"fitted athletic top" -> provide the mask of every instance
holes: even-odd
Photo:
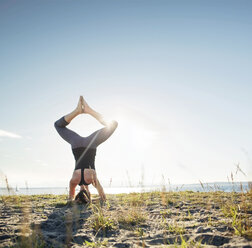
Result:
[[[96,148],[88,148],[88,149],[85,147],[80,147],[72,149],[73,154],[75,158],[76,163],[75,166],[75,170],[79,169],[88,168],[96,170],[95,169],[95,164]]]
[[[75,164],[75,170],[80,169],[81,169],[81,180],[79,184],[80,185],[90,185],[85,181],[84,176],[84,171],[86,168],[95,170],[95,164],[96,148],[79,147],[77,148],[73,148],[72,151],[74,155],[76,163]]]
[[[102,143],[110,137],[115,130],[117,126],[117,121],[112,121],[110,125],[96,131],[87,137],[83,137],[71,130],[66,127],[69,123],[65,120],[64,116],[57,120],[54,124],[55,127],[60,136],[71,145],[72,150],[75,160],[75,170],[81,169],[81,180],[79,185],[88,185],[84,179],[84,169],[88,168],[95,170],[95,164],[96,148]]]

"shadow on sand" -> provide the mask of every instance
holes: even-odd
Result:
[[[92,214],[92,210],[89,207],[89,205],[82,205],[73,203],[75,204],[67,205],[67,204],[63,206],[61,205],[54,207],[53,212],[48,215],[46,220],[39,223],[31,223],[31,232],[29,235],[21,236],[18,239],[14,247],[70,247],[74,244],[82,245],[86,241],[92,242],[85,231],[88,217]]]

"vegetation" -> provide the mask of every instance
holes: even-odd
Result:
[[[120,225],[121,223],[121,227],[130,227],[138,225],[144,223],[146,219],[146,215],[143,214],[140,209],[134,208],[128,210],[124,210],[119,213],[118,214],[117,220]]]
[[[58,244],[54,245],[51,238],[45,237],[41,229],[41,225],[36,223],[36,217],[39,216],[40,222],[44,222],[49,225],[53,219],[57,219],[59,225],[63,226],[66,235],[61,244],[70,245],[75,239],[73,238],[79,228],[92,232],[93,241],[85,240],[85,234],[83,237],[83,244],[86,247],[105,247],[110,246],[110,237],[113,232],[128,232],[132,233],[132,239],[140,246],[145,247],[148,242],[148,238],[153,224],[156,224],[155,229],[163,232],[163,244],[172,244],[176,247],[201,247],[205,244],[211,244],[211,240],[201,234],[205,229],[218,228],[222,226],[227,229],[230,235],[243,237],[248,240],[252,240],[252,188],[246,192],[237,193],[237,192],[226,193],[221,191],[203,192],[184,191],[174,192],[158,191],[147,193],[134,193],[128,194],[108,195],[108,200],[106,204],[102,206],[99,202],[94,201],[88,206],[67,206],[67,195],[34,195],[30,196],[22,195],[0,196],[0,205],[2,209],[13,215],[19,216],[19,231],[13,236],[9,246],[14,248],[31,247],[37,248],[50,247],[62,247]],[[188,238],[193,229],[195,233],[197,228],[197,240]],[[201,222],[193,222],[198,218]],[[85,224],[85,228],[80,226]]]
[[[85,245],[85,247],[98,248],[103,247],[107,247],[108,245],[108,241],[106,240],[102,241],[92,241],[94,242],[85,241],[83,245]]]
[[[101,229],[104,233],[105,232],[114,228],[115,227],[115,223],[113,219],[109,216],[106,216],[106,211],[102,209],[100,205],[91,204],[90,209],[91,207],[92,213],[93,214],[89,217],[88,222],[90,226],[96,233],[100,231]]]

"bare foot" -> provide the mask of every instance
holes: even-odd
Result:
[[[84,97],[80,96],[78,104],[76,108],[76,109],[79,114],[86,113],[84,111],[83,98]]]
[[[87,103],[83,97],[84,96],[81,96],[81,100],[83,108],[84,113],[90,113],[91,108],[90,107]]]

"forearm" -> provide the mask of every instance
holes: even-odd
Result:
[[[104,195],[105,194],[102,186],[100,184],[98,188],[97,189],[97,190],[100,196]]]
[[[103,188],[98,179],[97,179],[94,185],[97,190],[99,195],[101,198],[101,199],[105,201],[106,200],[106,196],[104,192]]]

